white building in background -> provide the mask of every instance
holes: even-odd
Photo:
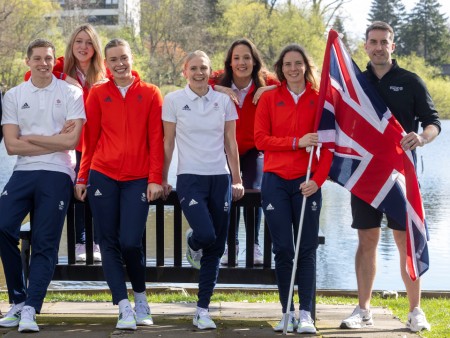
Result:
[[[72,18],[79,17],[86,18],[86,21],[96,26],[100,25],[110,27],[122,27],[126,26],[131,27],[136,35],[140,33],[140,0],[56,0],[60,5],[62,10],[61,15],[61,19],[72,17]]]

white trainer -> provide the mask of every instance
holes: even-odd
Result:
[[[192,229],[188,229],[186,233],[186,245],[187,243],[186,250],[186,257],[188,261],[191,265],[194,268],[199,270],[201,266],[201,260],[203,253],[202,254],[202,249],[200,249],[196,251],[192,249],[189,245],[188,239],[192,236],[193,231]]]
[[[300,311],[300,318],[298,324],[297,332],[300,333],[316,333],[316,329],[314,325],[314,322],[309,311],[301,310]]]
[[[23,301],[22,303],[16,304],[12,304],[12,305],[9,311],[5,314],[3,318],[0,319],[0,327],[15,327],[19,325],[20,320],[21,316],[21,312],[23,308],[25,303]]]
[[[85,262],[86,260],[86,248],[85,244],[77,243],[75,247],[75,251],[76,261],[81,262]]]
[[[154,324],[151,313],[148,303],[144,302],[138,302],[135,304],[136,322],[138,326],[150,326]]]
[[[289,316],[289,320],[287,328],[287,332],[290,333],[297,329],[298,325],[297,321],[295,317],[295,312],[292,311]],[[285,320],[285,316],[284,313],[280,321],[279,322],[273,329],[275,332],[283,332],[284,328]]]
[[[129,330],[135,330],[137,329],[136,324],[136,317],[135,313],[130,306],[126,306],[124,310],[123,311],[119,313],[118,321],[116,325],[117,330],[118,329]]]
[[[431,326],[428,322],[426,318],[425,314],[420,308],[416,307],[415,307],[413,311],[408,313],[408,320],[406,324],[407,327],[413,332],[418,332],[424,330],[432,331],[431,330]]]
[[[260,245],[256,244],[254,246],[254,265],[263,265],[263,254]]]
[[[340,327],[342,329],[358,329],[374,325],[371,312],[370,309],[366,310],[361,309],[358,305],[350,316],[342,321]]]
[[[36,322],[36,313],[34,308],[30,306],[24,306],[21,312],[21,316],[18,329],[19,332],[39,332],[39,328]]]
[[[228,265],[229,257],[228,259],[229,254],[228,245],[226,245],[225,248],[224,254],[222,256],[220,261],[221,265]],[[236,245],[236,265],[238,265],[239,246],[240,245]]]
[[[102,260],[100,249],[99,245],[94,243],[93,246],[93,258],[95,262],[101,262]]]
[[[197,306],[197,310],[195,315],[193,319],[193,325],[202,330],[207,329],[216,329],[216,325],[212,319],[211,318],[208,309],[198,308]]]

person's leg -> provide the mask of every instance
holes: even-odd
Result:
[[[272,249],[275,256],[275,269],[280,300],[283,313],[286,313],[289,293],[289,289],[294,257],[294,246],[292,210],[288,181],[284,180],[273,173],[264,173],[261,190],[262,200],[262,206],[272,240]],[[289,311],[294,311],[294,305],[292,301]]]
[[[141,293],[145,291],[145,278],[146,260],[142,242],[147,220],[149,205],[146,197],[147,183],[147,179],[141,179],[120,183],[120,234],[119,239],[121,252],[132,286],[134,292]]]
[[[111,291],[114,305],[116,305],[122,300],[128,298],[123,267],[123,262],[121,253],[119,240],[120,218],[120,192],[118,182],[92,169],[89,176],[88,198],[92,212],[94,221],[98,231],[99,241],[103,264],[102,263],[105,278]]]
[[[37,181],[34,199],[34,216],[32,225],[31,254],[28,293],[27,299],[24,305],[29,306],[35,309],[36,313],[40,313],[41,307],[49,285],[53,276],[55,266],[58,260],[58,252],[61,235],[65,220],[69,204],[73,194],[73,184],[69,175],[64,173],[48,171],[39,171],[39,176]]]
[[[315,291],[316,263],[316,252],[318,245],[319,222],[322,203],[322,197],[320,188],[316,193],[308,197],[305,202],[305,208],[298,259],[296,275],[298,286],[298,293],[300,301],[300,310],[311,312]],[[294,238],[295,244],[297,239],[299,227],[301,211],[304,198],[299,189],[300,184],[304,182],[305,177],[291,182],[291,200],[294,229]]]
[[[0,200],[0,245],[1,255],[9,297],[14,304],[24,303],[26,299],[26,290],[20,253],[18,246],[19,242],[20,225],[22,221],[33,206],[33,197],[36,180],[36,174],[32,172],[15,171],[8,182],[3,189]]]
[[[402,278],[404,283],[408,298],[409,302],[409,311],[412,312],[416,306],[420,308],[421,288],[420,277],[416,281],[412,281],[406,269],[406,240],[406,231],[393,230],[394,239],[396,243],[399,252],[400,260],[400,269]]]
[[[209,183],[210,189],[207,207],[209,211],[211,220],[215,235],[215,240],[208,246],[203,249],[203,254],[201,262],[201,268],[199,272],[199,289],[197,307],[208,309],[213,290],[216,284],[219,271],[219,261],[224,251],[225,245],[227,239],[231,202],[231,180],[229,175],[216,175],[209,178]]]

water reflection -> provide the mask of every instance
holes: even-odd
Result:
[[[424,163],[423,168],[419,166],[419,175],[430,236],[429,249],[431,266],[429,271],[423,276],[422,285],[424,290],[447,290],[450,277],[450,270],[447,265],[450,258],[450,184],[450,158],[447,153],[450,148],[450,121],[443,121],[441,134],[435,141],[419,151],[418,155]],[[319,247],[317,261],[318,272],[317,281],[318,289],[356,289],[356,280],[354,272],[354,256],[357,245],[357,231],[351,228],[350,194],[343,188],[334,183],[326,182],[323,188],[323,196],[324,200],[321,218],[321,228],[326,237],[326,244]],[[399,259],[391,231],[383,226],[379,246],[377,275],[373,289],[404,290],[399,271]],[[3,144],[0,148],[0,188],[2,188],[10,176],[14,159],[6,155]],[[171,209],[167,206],[165,237],[165,254],[167,258],[172,256],[173,231]],[[155,231],[150,229],[147,233],[147,257],[156,257],[156,238],[151,235]],[[245,247],[245,227],[241,223],[240,240],[241,252]],[[62,242],[60,249],[60,256],[67,256],[66,243]],[[150,209],[149,226],[154,227],[154,214]],[[0,285],[4,288],[4,277],[0,275]],[[172,166],[170,171],[172,178],[176,175]],[[187,229],[187,224],[183,220],[183,229]],[[240,257],[244,258],[246,253],[241,253]],[[77,283],[72,283],[71,287],[76,287]]]

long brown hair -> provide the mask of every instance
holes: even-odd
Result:
[[[283,60],[286,54],[293,51],[301,54],[304,60],[306,66],[305,75],[305,80],[311,83],[313,89],[319,91],[320,82],[318,74],[317,69],[313,61],[306,52],[304,48],[297,44],[290,44],[283,48],[277,60],[274,65],[274,68],[277,76],[280,81],[285,81],[286,79],[283,73],[282,68],[283,64]]]
[[[76,36],[82,31],[86,32],[90,38],[92,42],[94,50],[86,76],[87,87],[89,87],[98,81],[104,78],[106,74],[100,43],[99,37],[93,26],[89,24],[83,24],[75,29],[72,33],[68,44],[66,48],[65,54],[64,65],[64,73],[65,73],[74,78],[77,78],[76,71],[76,65],[77,61],[73,53],[73,46],[75,42]]]
[[[251,76],[254,83],[257,89],[266,85],[266,82],[263,75],[263,69],[265,68],[259,52],[254,44],[250,40],[243,38],[234,41],[231,45],[227,53],[226,58],[224,62],[224,73],[221,80],[219,84],[226,87],[231,87],[232,82],[233,78],[233,73],[231,65],[233,51],[235,47],[239,45],[243,45],[247,46],[250,50],[254,63],[253,70]]]

